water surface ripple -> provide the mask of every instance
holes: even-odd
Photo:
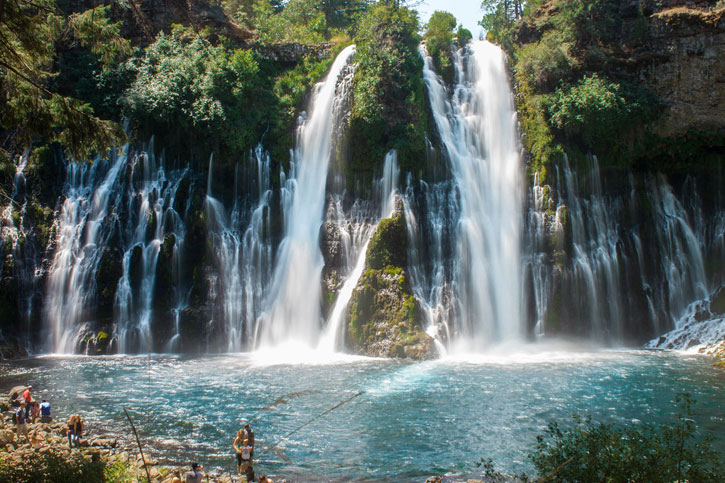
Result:
[[[76,411],[84,416],[92,435],[95,428],[130,436],[122,407],[128,407],[134,416],[142,439],[153,455],[179,464],[199,459],[207,468],[234,470],[231,445],[240,417],[252,419],[257,439],[258,471],[305,481],[422,481],[432,474],[446,474],[457,480],[481,475],[475,464],[482,457],[492,457],[499,468],[509,471],[531,470],[527,455],[537,436],[552,418],[568,424],[572,413],[591,414],[597,421],[630,424],[671,421],[676,412],[675,395],[688,390],[698,401],[698,422],[702,430],[716,436],[718,449],[725,450],[725,374],[713,368],[710,358],[653,351],[602,351],[586,353],[556,352],[500,357],[470,357],[419,363],[343,357],[331,362],[311,364],[270,364],[256,354],[191,357],[170,356],[48,357],[0,363],[0,381],[6,389],[18,383],[32,383],[39,395],[51,400],[60,418]],[[365,393],[282,441],[279,447],[291,462],[284,462],[276,452],[262,450],[309,420],[360,391]]]

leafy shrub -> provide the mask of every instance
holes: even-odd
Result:
[[[181,26],[175,26],[170,36],[160,33],[155,42],[146,49],[143,56],[132,61],[132,68],[138,74],[126,94],[127,107],[136,119],[152,125],[154,132],[177,132],[182,140],[193,132],[201,139],[218,139],[227,147],[241,151],[247,149],[255,140],[256,114],[254,109],[252,92],[257,83],[258,64],[252,52],[247,50],[231,49],[223,44],[213,45],[206,39]],[[228,125],[234,125],[236,129],[228,129]]]
[[[555,423],[551,423],[545,432],[537,438],[535,453],[530,457],[540,475],[546,475],[556,472],[556,479],[560,481],[628,481],[668,482],[677,481],[716,482],[720,479],[722,469],[718,454],[710,447],[710,438],[697,442],[692,406],[693,402],[688,395],[678,395],[677,400],[680,410],[676,422],[659,428],[649,425],[622,428],[608,424],[595,424],[589,419],[575,418],[576,425],[568,430],[563,430]]]
[[[389,149],[396,147],[401,168],[410,169],[424,158],[426,118],[424,85],[421,74],[422,62],[417,50],[420,39],[417,33],[418,21],[416,12],[405,8],[393,8],[383,5],[378,5],[367,13],[360,25],[356,41],[357,51],[355,59],[358,65],[355,75],[349,134],[353,169],[370,173]]]
[[[574,427],[563,429],[555,422],[551,422],[541,435],[537,436],[537,444],[529,456],[541,481],[584,482],[623,482],[638,481],[654,483],[667,483],[675,481],[719,482],[724,469],[721,457],[711,446],[712,438],[699,439],[693,419],[693,401],[688,394],[680,394],[675,398],[680,410],[675,422],[658,427],[654,425],[631,426],[623,427],[610,424],[594,423],[590,417],[584,418],[574,415]],[[483,466],[487,477],[494,479],[503,476],[494,470],[491,460],[482,459],[478,466]],[[524,475],[524,481],[530,480]]]
[[[632,126],[644,113],[643,106],[635,99],[626,98],[620,84],[611,82],[595,74],[585,77],[573,86],[560,88],[547,98],[544,107],[552,126],[563,132],[568,139],[578,142],[586,149],[610,152],[609,148],[616,135]]]
[[[255,27],[259,40],[264,43],[298,42],[305,43],[318,43],[325,40],[325,35],[328,29],[324,14],[315,8],[316,2],[312,0],[289,0],[281,11],[277,11],[268,1],[257,1],[254,7]]]
[[[367,3],[363,0],[290,0],[284,3],[277,1],[257,0],[250,9],[251,0],[244,6],[239,6],[235,16],[243,25],[253,26],[256,30],[259,41],[266,43],[296,42],[305,43],[319,43],[354,28],[360,14],[367,9]],[[235,4],[234,0],[226,0],[230,4]]]
[[[473,37],[471,31],[465,28],[461,25],[459,25],[456,35],[457,41],[459,47],[463,47],[471,41]]]
[[[568,45],[559,41],[555,33],[547,32],[540,41],[526,45],[515,52],[516,68],[516,75],[519,82],[525,82],[532,86],[537,92],[548,92],[552,90],[564,80],[568,80],[576,66],[576,62],[568,53]]]
[[[449,84],[453,78],[453,66],[451,56],[451,50],[453,42],[453,31],[456,27],[457,23],[456,19],[451,13],[440,11],[435,11],[426,26],[426,32],[424,36],[428,52],[431,56],[436,70]]]
[[[65,453],[52,451],[43,453],[37,453],[30,457],[26,454],[18,455],[6,452],[0,453],[0,483],[18,482],[49,483],[70,482],[101,483],[105,481],[104,474],[104,462],[99,458],[88,457],[79,452]]]

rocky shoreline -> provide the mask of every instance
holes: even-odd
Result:
[[[17,399],[24,388],[16,387],[10,390],[7,400],[0,402],[0,480],[4,481],[4,468],[21,468],[25,466],[40,465],[44,462],[52,461],[54,465],[76,465],[80,462],[95,463],[104,468],[112,468],[116,473],[116,479],[106,481],[147,481],[146,466],[151,483],[173,483],[174,475],[179,475],[182,482],[189,466],[162,464],[144,451],[145,465],[135,441],[131,437],[124,439],[101,432],[95,425],[91,431],[84,431],[85,437],[80,439],[80,448],[70,448],[68,442],[68,428],[64,417],[55,417],[51,423],[27,423],[27,437],[17,434],[17,426],[14,421],[14,414],[18,406]],[[207,473],[204,482],[215,483],[237,483],[246,481],[244,477],[216,472]],[[276,482],[285,482],[285,479],[275,479]],[[55,473],[57,470],[46,470]],[[51,479],[47,481],[62,481]]]

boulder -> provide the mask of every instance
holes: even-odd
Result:
[[[15,433],[13,431],[5,429],[6,430],[0,430],[0,444],[5,445],[14,442],[16,437]]]
[[[355,353],[375,357],[409,358],[421,360],[433,358],[437,356],[434,340],[424,330],[422,313],[414,296],[405,268],[406,228],[403,212],[397,211],[392,218],[382,220],[368,247],[366,269],[353,293],[349,306],[346,321],[345,342],[347,347]]]

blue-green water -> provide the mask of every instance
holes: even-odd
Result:
[[[580,353],[568,351],[448,360],[418,363],[398,361],[348,358],[309,364],[272,364],[253,354],[196,357],[160,356],[143,357],[71,358],[43,357],[0,365],[1,387],[29,383],[53,404],[58,417],[81,412],[91,432],[100,429],[131,435],[122,408],[130,408],[144,441],[158,458],[184,464],[197,459],[208,468],[234,470],[231,442],[241,417],[252,418],[257,440],[257,472],[301,480],[423,481],[434,473],[461,480],[481,475],[475,464],[482,457],[493,458],[499,468],[508,471],[530,470],[527,454],[547,422],[553,419],[568,423],[572,413],[592,414],[597,421],[630,424],[672,421],[676,412],[675,397],[678,392],[689,391],[698,401],[699,428],[716,436],[719,449],[725,449],[725,374],[706,357],[648,351],[607,351]],[[342,401],[362,391],[360,395],[284,440],[284,435]],[[291,463],[272,451],[264,453],[263,448],[281,440],[280,448]]]

